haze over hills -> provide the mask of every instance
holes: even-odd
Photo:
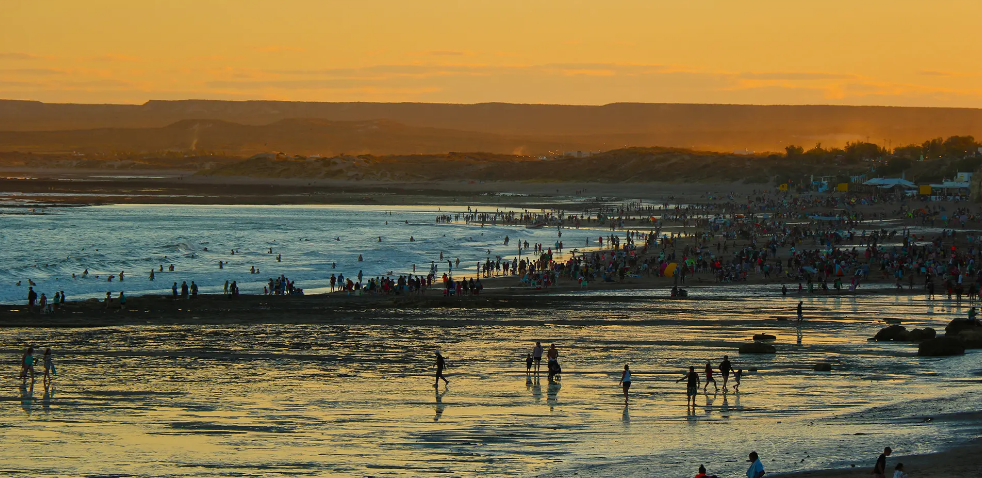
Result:
[[[194,125],[185,120],[219,120],[233,124],[209,123],[214,130],[206,133],[199,122],[197,147],[230,151],[283,151],[295,154],[353,152],[378,154],[466,150],[511,153],[542,154],[550,150],[608,150],[626,146],[668,146],[720,151],[744,150],[781,151],[787,144],[841,146],[848,141],[865,140],[895,146],[922,141],[927,138],[966,135],[982,136],[982,109],[827,106],[782,106],[620,103],[598,106],[508,104],[330,103],[263,101],[150,101],[141,105],[46,104],[41,102],[0,100],[0,132],[60,131],[52,136],[5,133],[0,150],[7,150],[16,143],[32,144],[41,149],[55,149],[74,143],[89,148],[113,149],[124,144],[139,151],[170,148],[177,144],[191,145],[192,138],[185,132]],[[344,137],[371,122],[381,130],[357,140]],[[128,134],[112,128],[137,128]],[[78,134],[67,130],[102,130]],[[397,146],[406,140],[406,150]],[[275,147],[268,144],[275,137]]]
[[[268,152],[285,152],[290,154],[332,156],[339,154],[437,154],[452,151],[479,151],[508,154],[526,154],[536,152],[558,151],[564,146],[579,150],[596,148],[600,145],[571,140],[567,143],[542,139],[435,128],[413,127],[386,120],[352,121],[334,121],[318,119],[284,119],[265,125],[246,125],[220,120],[184,120],[159,128],[105,128],[86,130],[42,131],[0,131],[0,151],[105,153],[110,152],[124,152],[149,153],[166,151],[215,152],[223,155],[244,156]]]

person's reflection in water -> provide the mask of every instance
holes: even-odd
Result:
[[[626,426],[630,424],[630,418],[629,407],[627,403],[625,403],[622,414],[622,423]]]
[[[26,414],[30,415],[32,411],[34,398],[33,393],[34,382],[33,381],[29,384],[25,383],[27,382],[21,384],[20,389],[22,406]]]
[[[711,412],[711,408],[714,402],[717,397],[717,393],[714,393],[711,397],[707,392],[703,392],[706,400],[706,403],[704,409],[706,415],[709,416]]]
[[[723,395],[723,399],[720,410],[722,418],[729,418],[729,412],[730,412],[728,400],[728,396],[725,392]]]
[[[44,391],[42,399],[42,407],[45,412],[50,411],[50,406],[54,391],[53,388],[53,384],[49,381],[44,384]]]
[[[542,390],[540,381],[537,374],[534,378],[533,384],[531,388],[533,398],[537,401],[541,401],[542,395]]]
[[[441,393],[438,388],[435,394],[435,411],[434,422],[438,421],[441,417],[446,407],[442,401],[443,396],[448,392],[445,388]]]
[[[796,328],[797,336],[797,345],[802,345],[803,334],[803,330],[801,324],[799,323]]]
[[[557,403],[558,398],[558,394],[562,386],[561,382],[554,381],[549,383],[547,390],[547,402],[549,405],[551,411],[553,411]]]

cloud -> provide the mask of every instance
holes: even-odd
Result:
[[[134,62],[139,61],[139,58],[132,56],[120,54],[105,54],[85,58],[90,61],[107,62]]]
[[[0,60],[37,60],[44,59],[47,58],[42,56],[28,53],[18,52],[0,52]]]
[[[982,76],[982,73],[960,72],[945,71],[933,70],[919,70],[917,73],[921,75],[928,76],[940,77],[961,78],[978,77]]]
[[[740,78],[760,80],[789,80],[798,81],[821,80],[856,80],[861,78],[858,75],[848,74],[826,73],[820,72],[765,72],[763,73],[751,72],[737,74]]]
[[[54,68],[18,68],[14,69],[6,69],[0,70],[0,74],[26,75],[29,76],[40,76],[61,75],[69,73],[65,70],[58,69]]]
[[[254,49],[259,52],[268,53],[295,52],[304,52],[305,49],[297,47],[277,45],[271,45],[267,46],[257,47]]]
[[[472,52],[459,51],[443,50],[435,50],[431,51],[423,52],[424,55],[433,56],[460,56],[473,55]]]

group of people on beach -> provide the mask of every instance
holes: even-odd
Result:
[[[36,374],[35,369],[38,361],[34,356],[34,347],[30,345],[22,356],[21,363],[21,369],[19,377],[25,381],[29,377],[33,383]],[[46,382],[52,379],[56,372],[52,359],[51,353],[51,349],[47,348],[44,353],[42,361],[44,369],[43,380]]]

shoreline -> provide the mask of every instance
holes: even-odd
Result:
[[[887,465],[888,476],[892,476],[893,470],[897,463],[903,463],[905,472],[911,477],[924,478],[971,477],[982,476],[982,437],[977,437],[969,441],[938,452],[925,454],[903,455],[892,455],[888,458]],[[776,478],[810,478],[869,477],[877,453],[873,453],[869,461],[849,468],[835,468],[784,473],[767,474]]]

